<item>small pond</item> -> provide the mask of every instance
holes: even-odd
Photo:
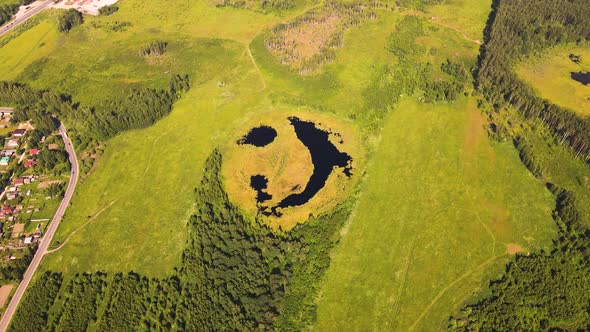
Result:
[[[268,183],[268,179],[263,175],[253,175],[255,176],[251,176],[250,182],[250,186],[255,190],[257,191],[257,198],[256,196],[257,203],[262,203],[265,201],[272,199],[272,195],[269,194],[264,191],[267,187]]]
[[[273,142],[277,135],[277,133],[275,129],[271,127],[267,126],[260,126],[251,129],[248,134],[241,138],[237,143],[241,145],[246,144],[253,145],[257,147],[263,147]]]
[[[579,71],[581,72],[571,72],[571,78],[576,81],[585,85],[590,85],[590,72],[585,72]]]

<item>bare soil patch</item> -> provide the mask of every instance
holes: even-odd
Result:
[[[12,238],[16,238],[20,236],[23,233],[25,228],[25,224],[23,223],[19,223],[21,224],[16,224],[13,226],[12,237]]]
[[[515,243],[509,243],[506,245],[507,249],[507,253],[511,255],[514,255],[518,253],[524,252],[524,249],[519,245]]]
[[[16,288],[15,287],[14,285],[2,285],[4,286],[0,287],[0,308],[4,308],[5,305],[11,293],[12,289]]]
[[[61,181],[57,180],[53,180],[51,181],[46,181],[39,183],[37,187],[38,189],[42,189],[47,188],[53,184],[61,183]]]

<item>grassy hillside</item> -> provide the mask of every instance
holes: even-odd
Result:
[[[551,213],[554,204],[550,193],[528,173],[510,144],[498,144],[489,142],[482,126],[483,120],[472,100],[464,99],[452,106],[425,106],[408,99],[398,106],[387,121],[380,144],[371,163],[356,213],[343,232],[344,238],[334,253],[332,266],[326,276],[319,304],[317,329],[322,331],[351,330],[360,331],[369,326],[376,330],[439,330],[445,327],[449,310],[460,306],[492,277],[502,271],[513,250],[528,251],[549,245],[555,233]]]

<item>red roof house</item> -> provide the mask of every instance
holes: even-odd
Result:
[[[3,205],[1,208],[1,212],[7,214],[12,214],[14,212],[14,208],[11,206],[7,205]]]
[[[30,149],[29,154],[33,156],[37,155],[39,154],[39,150],[37,149]]]
[[[27,160],[26,162],[25,160],[24,166],[25,168],[29,168],[37,164],[37,161],[35,160]]]

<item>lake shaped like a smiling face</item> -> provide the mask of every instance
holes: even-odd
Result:
[[[271,207],[259,206],[260,211],[263,215],[280,217],[282,214],[279,209],[290,207],[304,205],[320,191],[325,185],[327,180],[333,171],[337,168],[341,168],[344,174],[348,177],[352,176],[351,156],[346,153],[339,151],[337,148],[329,139],[331,133],[316,127],[315,123],[310,121],[304,121],[296,117],[290,117],[289,120],[294,129],[298,139],[305,145],[311,154],[311,158],[314,168],[313,172],[302,192],[290,194],[279,202],[277,205]],[[266,142],[274,131],[273,140],[276,135],[276,131],[270,127],[255,127],[237,144],[251,144],[244,142],[248,141],[259,140],[255,143]],[[257,202],[261,203],[273,197],[262,191],[267,187],[266,177],[261,174],[251,177],[251,188],[257,191]]]

